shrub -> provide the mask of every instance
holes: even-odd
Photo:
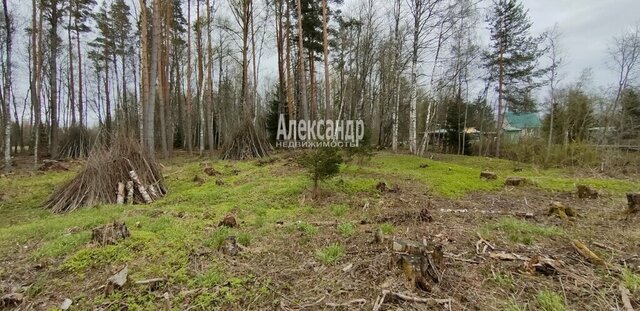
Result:
[[[309,151],[299,159],[299,163],[306,168],[313,182],[314,193],[317,193],[319,182],[325,180],[338,174],[340,165],[343,161],[336,148],[325,147]]]

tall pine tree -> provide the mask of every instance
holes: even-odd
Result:
[[[534,37],[530,35],[531,23],[527,15],[528,12],[518,0],[498,0],[494,2],[493,8],[487,19],[490,26],[491,38],[490,49],[484,54],[485,66],[489,72],[489,80],[496,83],[496,91],[498,95],[498,114],[496,156],[500,156],[500,143],[504,118],[504,112],[508,110],[516,112],[531,111],[535,110],[529,95],[533,89],[539,86],[535,79],[545,74],[545,69],[538,69],[538,60],[542,55],[544,51],[537,47],[542,43],[543,37]]]

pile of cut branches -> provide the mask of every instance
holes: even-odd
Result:
[[[51,195],[45,206],[56,213],[63,213],[70,212],[83,207],[93,207],[100,204],[123,204],[126,200],[128,204],[141,203],[149,203],[165,195],[167,191],[158,163],[153,155],[146,153],[134,138],[118,137],[113,139],[109,146],[103,145],[97,146],[90,152],[85,168],[72,179]]]
[[[243,160],[266,157],[271,147],[266,138],[256,130],[255,126],[250,122],[245,122],[239,126],[232,136],[226,142],[223,147],[222,160]]]

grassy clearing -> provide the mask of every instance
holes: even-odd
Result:
[[[481,232],[487,234],[499,233],[505,236],[510,242],[527,245],[531,245],[541,238],[547,238],[560,237],[564,235],[564,230],[557,228],[538,225],[511,217],[504,217],[494,222],[482,225]]]
[[[402,155],[380,154],[373,158],[370,164],[363,166],[347,166],[347,171],[353,173],[365,173],[403,178],[410,178],[425,184],[429,190],[438,195],[449,198],[459,198],[471,192],[480,191],[495,191],[503,188],[504,180],[510,176],[517,176],[524,177],[533,182],[538,188],[555,191],[575,191],[575,184],[584,184],[615,195],[637,190],[637,182],[607,178],[573,178],[569,170],[554,169],[542,170],[532,166],[512,161],[490,158],[447,155],[440,155],[442,160],[431,160],[408,155]],[[479,175],[482,170],[489,170],[498,174],[499,178],[494,181],[486,181],[480,180]],[[428,164],[427,168],[419,168],[423,164]],[[517,168],[519,172],[513,172]]]
[[[10,260],[10,255],[20,252],[28,264],[45,263],[50,264],[34,281],[27,294],[32,299],[47,297],[61,288],[70,293],[81,292],[97,279],[101,282],[115,269],[128,264],[132,281],[165,276],[171,288],[203,290],[194,296],[177,294],[171,299],[174,306],[194,305],[196,309],[217,309],[229,302],[252,301],[270,293],[270,279],[264,276],[259,283],[251,283],[253,276],[239,274],[215,251],[227,236],[235,236],[239,244],[251,248],[268,248],[271,242],[282,240],[305,248],[305,254],[330,268],[347,257],[346,249],[352,250],[350,243],[362,242],[363,235],[379,230],[386,235],[407,233],[390,223],[372,224],[365,229],[359,223],[363,213],[384,211],[381,202],[395,199],[394,194],[381,194],[374,187],[381,179],[389,184],[410,183],[434,195],[454,199],[475,191],[495,191],[503,188],[503,178],[512,174],[516,165],[524,170],[516,174],[532,179],[542,188],[556,190],[573,190],[575,179],[565,180],[562,170],[538,171],[534,168],[503,160],[465,157],[446,157],[439,161],[404,155],[380,154],[364,165],[342,165],[343,173],[320,185],[328,193],[336,193],[329,203],[308,201],[307,196],[312,183],[301,169],[278,162],[260,167],[253,162],[208,161],[223,175],[210,177],[203,173],[202,159],[182,157],[164,162],[169,194],[161,200],[145,206],[123,206],[107,205],[63,215],[54,215],[40,207],[51,192],[72,176],[73,172],[51,173],[26,177],[0,178],[0,194],[6,197],[0,203],[0,258]],[[516,244],[529,245],[565,236],[565,232],[561,229],[507,217],[486,223],[478,223],[476,228],[487,238],[504,239]],[[118,293],[108,299],[96,294],[78,300],[80,310],[113,300],[127,303],[130,309],[149,310],[158,308],[158,300],[152,293],[138,291],[130,295]],[[90,245],[91,229],[115,220],[124,221],[131,232],[131,237],[115,245],[99,247]],[[638,185],[625,181],[584,179],[579,181],[617,194]],[[511,274],[499,272],[489,277],[492,284],[509,291],[515,286]],[[622,280],[629,289],[637,292],[640,288],[640,277],[627,270]],[[217,223],[228,213],[234,214],[241,224],[238,228],[220,228]],[[484,169],[496,171],[501,179],[494,181],[481,181],[478,173]],[[555,298],[549,293],[540,293],[532,304],[542,307],[547,300],[552,307]],[[338,221],[337,228],[314,226],[316,221]],[[15,272],[7,268],[0,268],[0,278],[7,279]],[[367,212],[354,208],[366,200],[372,204]],[[198,185],[192,181],[195,174],[204,179],[204,184]],[[526,310],[514,301],[512,310]],[[215,185],[218,179],[224,181],[224,186]],[[425,233],[433,226],[424,226]],[[214,254],[207,257],[196,254]]]

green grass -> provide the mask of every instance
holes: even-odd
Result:
[[[527,245],[531,245],[541,238],[550,238],[564,236],[564,231],[561,229],[553,227],[547,227],[538,225],[511,217],[504,217],[494,222],[483,225],[480,231],[491,234],[495,232],[499,232],[505,235],[508,240],[514,243],[518,243]]]
[[[624,268],[622,276],[622,280],[626,288],[633,292],[640,290],[640,275],[637,274],[626,268]]]
[[[505,289],[509,289],[513,287],[514,286],[514,282],[512,277],[511,274],[507,273],[499,272],[497,272],[492,274],[491,279],[497,286],[502,288]]]
[[[383,234],[388,235],[393,234],[393,233],[395,230],[395,228],[393,224],[388,223],[384,223],[379,226],[379,229]]]
[[[338,199],[350,198],[327,205],[301,201],[311,184],[304,172],[296,167],[283,167],[282,162],[261,166],[253,162],[208,161],[223,175],[209,178],[202,171],[201,158],[183,157],[163,161],[169,195],[149,205],[122,206],[106,205],[56,216],[41,207],[52,191],[74,176],[74,172],[53,172],[31,176],[19,175],[0,179],[0,193],[4,198],[0,203],[0,259],[11,259],[19,247],[25,262],[48,263],[28,291],[28,296],[41,298],[63,290],[74,291],[73,284],[85,284],[88,275],[102,279],[114,270],[128,263],[131,277],[136,280],[165,276],[172,287],[203,288],[208,289],[193,297],[172,297],[173,304],[188,303],[202,309],[219,309],[224,302],[236,301],[253,289],[243,282],[248,276],[230,276],[216,250],[226,237],[233,235],[242,246],[260,245],[263,237],[282,237],[307,246],[312,250],[325,243],[313,222],[338,219],[340,223],[335,230],[344,238],[352,237],[358,230],[351,216],[357,214],[350,208],[366,200],[371,202],[386,199],[374,187],[380,180],[393,184],[412,183],[436,196],[458,198],[475,191],[492,191],[502,189],[504,178],[515,174],[531,179],[541,188],[555,190],[573,190],[577,182],[611,193],[620,193],[637,188],[637,184],[624,180],[566,178],[568,173],[559,169],[539,171],[530,166],[502,160],[455,156],[439,156],[439,161],[412,156],[381,153],[364,165],[341,165],[342,173],[321,185],[322,189],[335,194]],[[540,239],[564,236],[562,229],[537,225],[511,218],[503,218],[491,223],[478,225],[481,233],[503,235],[514,243],[532,244]],[[91,229],[115,221],[125,221],[132,236],[114,245],[98,246],[90,244]],[[120,299],[134,309],[156,309],[158,302],[153,295],[133,289],[126,295],[119,293],[109,299]],[[333,244],[308,254],[324,264],[333,265],[344,257],[346,244]],[[80,310],[108,301],[100,295],[88,295],[77,303]],[[628,289],[638,291],[640,287],[640,277],[627,270],[622,278]],[[216,226],[227,213],[233,213],[242,225],[238,228],[223,228]],[[495,171],[500,176],[498,181],[481,181],[478,174],[485,169]],[[508,274],[499,274],[493,281],[500,287],[510,287],[513,281]],[[377,227],[383,234],[390,235],[397,231],[393,224],[385,223]],[[0,277],[6,278],[13,272],[10,268],[0,267]],[[191,181],[196,174],[206,181],[200,187]],[[204,266],[194,270],[194,260],[201,260]],[[210,257],[193,255],[202,251],[213,253]],[[225,186],[215,186],[216,178],[225,181]],[[523,167],[523,172],[512,173],[515,166]],[[278,226],[277,221],[289,224],[283,228]],[[425,168],[418,168],[423,162],[430,165]]]
[[[507,311],[526,311],[527,309],[526,303],[525,305],[521,305],[518,301],[512,298],[505,302],[502,308],[502,310]]]
[[[540,292],[536,296],[536,300],[539,310],[544,311],[566,311],[567,309],[565,306],[563,298],[559,294],[552,291],[545,290]]]
[[[342,223],[338,225],[338,230],[340,234],[344,237],[349,237],[353,235],[355,231],[355,226],[354,224],[349,222],[350,223]]]
[[[345,215],[349,210],[349,206],[345,204],[331,204],[330,207],[331,214],[336,217],[340,217]]]
[[[336,262],[344,256],[345,251],[343,246],[338,244],[333,244],[322,249],[316,251],[316,258],[324,264],[330,265]]]

